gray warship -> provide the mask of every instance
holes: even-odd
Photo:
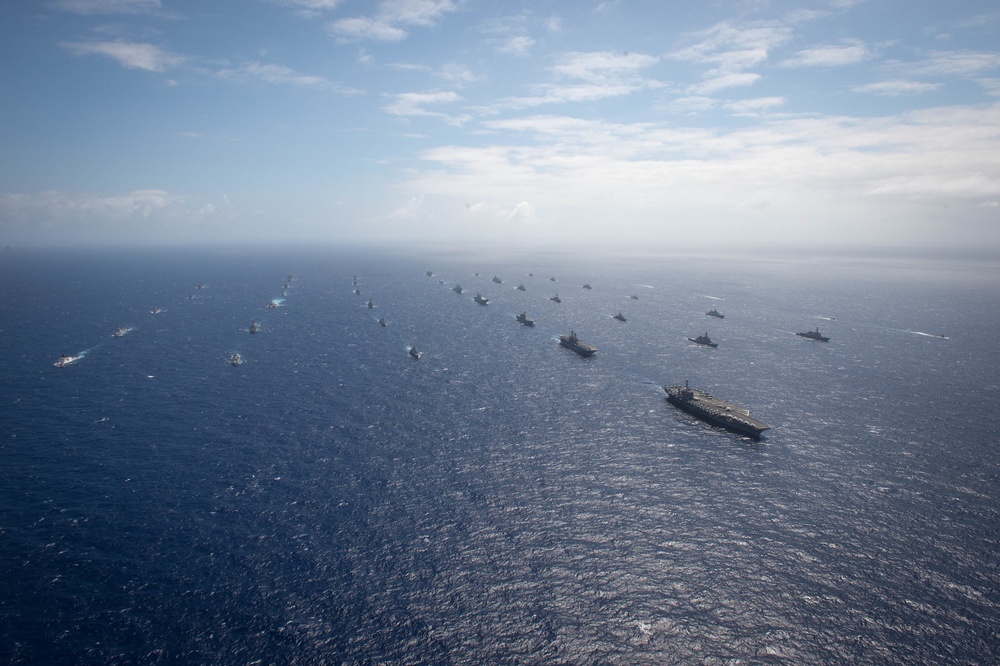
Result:
[[[583,342],[576,336],[575,332],[572,332],[568,335],[563,335],[559,337],[560,343],[563,346],[574,351],[582,356],[589,357],[594,355],[598,349],[588,344]]]
[[[750,416],[750,410],[719,399],[704,390],[690,388],[687,381],[684,386],[674,386],[664,387],[669,403],[709,423],[737,433],[747,435],[758,440],[761,434],[770,428],[766,424]]]
[[[814,331],[801,332],[797,332],[796,335],[807,338],[813,340],[825,342],[829,341],[830,338],[822,335],[817,327]]]

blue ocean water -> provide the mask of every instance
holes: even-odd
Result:
[[[0,257],[0,659],[9,664],[251,663],[880,664],[976,664],[996,662],[1000,644],[1000,426],[1000,262],[976,257],[725,256],[717,255],[430,254],[264,248],[166,251],[9,250]],[[747,407],[772,427],[760,444],[711,427],[666,404],[661,386],[685,381]],[[589,360],[558,346],[557,337],[572,330],[601,351]],[[793,334],[819,326],[830,342],[811,342]],[[706,331],[720,346],[711,350],[686,341]],[[84,356],[65,369],[51,366],[61,353]],[[513,320],[523,309],[538,322],[530,329]],[[487,307],[471,301],[477,291],[491,299]],[[714,306],[726,319],[704,316]]]

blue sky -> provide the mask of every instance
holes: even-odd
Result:
[[[420,0],[42,0],[4,3],[0,11],[0,244],[358,241],[458,245],[544,246],[575,242],[612,246],[860,244],[1000,247],[1000,10],[994,2],[913,0],[720,1]]]

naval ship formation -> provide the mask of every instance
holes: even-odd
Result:
[[[719,399],[704,390],[690,388],[686,381],[684,386],[674,386],[664,387],[669,402],[683,410],[711,424],[757,439],[769,426],[750,416],[750,410]]]

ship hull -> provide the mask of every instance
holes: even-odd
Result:
[[[568,349],[569,349],[584,357],[592,357],[597,351],[597,349],[580,341],[574,342],[565,337],[560,337],[560,344]]]
[[[768,425],[742,414],[748,411],[699,391],[695,391],[699,397],[692,399],[683,399],[682,387],[665,387],[667,401],[671,404],[696,417],[712,425],[759,440],[763,432],[770,429]]]

